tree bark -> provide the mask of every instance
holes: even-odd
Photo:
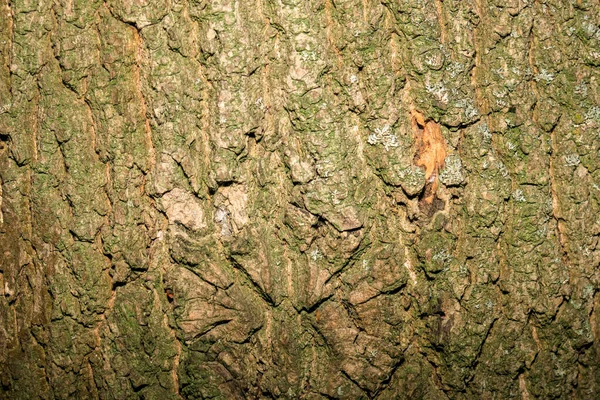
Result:
[[[600,397],[600,8],[595,0],[155,0],[0,0],[0,398],[18,399],[336,398],[343,399],[592,399]]]

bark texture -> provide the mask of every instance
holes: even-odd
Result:
[[[591,0],[0,0],[0,397],[10,399],[198,399],[288,398],[321,399],[599,399],[600,393],[600,2]]]

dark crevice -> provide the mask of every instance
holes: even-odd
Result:
[[[116,281],[112,283],[111,289],[113,292],[117,290],[117,288],[126,286],[128,282],[126,281]]]
[[[393,364],[389,374],[388,375],[380,384],[377,389],[376,389],[372,398],[375,399],[385,390],[390,387],[392,379],[399,367],[403,364],[404,360],[404,357],[402,357],[397,360]]]
[[[322,341],[322,346],[328,351],[332,352],[335,350],[334,349],[327,338],[323,333],[318,325],[311,323],[310,325],[314,331],[313,334],[317,336],[313,338],[318,343],[320,338],[321,343]]]
[[[365,330],[362,326],[362,321],[360,317],[353,304],[346,300],[342,300],[341,303],[346,310],[346,311],[348,315],[359,332],[364,332]]]
[[[234,343],[240,344],[240,345],[244,344],[248,344],[255,335],[255,334],[259,332],[263,327],[262,325],[259,326],[254,328],[250,330],[250,331],[244,340],[240,341],[231,341]]]
[[[472,372],[470,377],[464,382],[467,386],[475,377],[475,372],[479,363],[480,358],[483,352],[484,347],[498,318],[491,321],[491,323],[483,339],[471,364],[471,370]]]
[[[181,266],[191,272],[197,277],[205,283],[212,287],[216,290],[226,290],[233,286],[233,282],[226,286],[220,286],[217,284],[208,280],[200,274],[197,270],[199,268],[199,264],[180,259],[176,259],[170,254],[170,258],[173,264]]]
[[[231,319],[222,319],[224,320],[219,320],[209,325],[201,332],[193,336],[190,340],[190,342],[200,338],[220,326],[225,325],[234,320]]]
[[[141,391],[145,388],[149,386],[149,384],[144,383],[137,386],[132,382],[132,388],[134,393],[139,393]]]
[[[361,258],[367,249],[365,248],[361,249],[360,248],[352,254],[344,263],[327,278],[323,284],[323,286],[327,285],[331,281],[339,276],[350,267],[353,266],[356,261]],[[362,239],[358,245],[359,247],[362,242]]]
[[[324,303],[333,297],[333,294],[332,294],[328,296],[320,299],[315,303],[309,307],[302,307],[299,311],[299,312],[303,312],[303,311],[309,314],[313,313],[314,312]]]
[[[261,298],[270,306],[274,308],[278,306],[277,305],[270,295],[253,279],[245,268],[238,262],[234,258],[230,256],[229,260],[232,266],[243,274],[248,282],[250,283],[254,290],[259,296]]]
[[[372,392],[368,389],[363,387],[355,380],[351,377],[350,376],[347,372],[342,369],[341,372],[342,375],[356,386],[365,393],[369,399],[372,399],[373,397]]]

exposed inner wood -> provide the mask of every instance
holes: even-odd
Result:
[[[416,166],[425,168],[425,177],[427,182],[425,187],[423,201],[428,204],[432,203],[435,197],[439,179],[439,171],[443,167],[447,151],[447,146],[444,138],[441,133],[440,125],[434,121],[430,120],[426,121],[424,115],[415,110],[411,110],[411,122],[416,141],[416,152],[414,160]]]

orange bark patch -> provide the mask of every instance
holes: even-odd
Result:
[[[446,154],[446,143],[441,133],[440,125],[433,121],[426,121],[423,115],[414,109],[411,113],[411,123],[415,136],[417,149],[414,160],[416,166],[425,167],[425,175],[426,181],[425,196],[423,199],[427,204],[431,204],[435,196],[438,185],[438,180],[439,170],[443,167]]]

